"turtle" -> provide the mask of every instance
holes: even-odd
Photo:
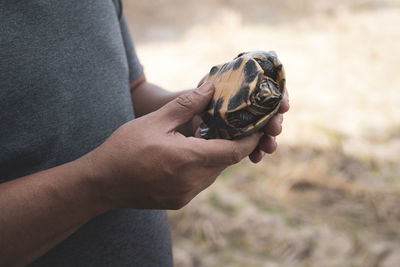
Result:
[[[278,110],[285,91],[286,82],[285,73],[283,66],[277,57],[270,53],[262,51],[242,52],[231,61],[224,64],[212,67],[208,74],[200,81],[199,86],[205,82],[209,82],[213,83],[215,90],[213,97],[202,115],[202,121],[200,125],[200,137],[207,139],[238,139],[251,134],[262,129]]]

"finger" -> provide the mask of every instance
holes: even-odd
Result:
[[[279,113],[272,117],[272,118],[267,124],[264,128],[264,133],[267,135],[276,136],[280,134],[282,130],[282,128],[283,114]]]
[[[265,153],[259,149],[258,148],[252,152],[249,156],[249,158],[253,163],[257,163],[261,161]]]
[[[158,111],[161,117],[160,120],[166,123],[166,130],[169,131],[176,129],[179,126],[185,123],[191,119],[197,114],[203,112],[210,100],[214,91],[214,87],[212,83],[205,83],[197,89],[190,92],[182,95],[168,103]]]
[[[289,101],[288,91],[286,87],[286,89],[282,99],[278,112],[279,113],[283,113],[287,112],[290,108]]]
[[[250,154],[257,146],[263,133],[259,132],[246,137],[242,138],[238,140],[234,140],[214,139],[208,140],[197,138],[192,138],[192,145],[198,155],[198,157],[204,166],[220,166],[218,165],[226,166],[231,165],[237,163]]]
[[[266,153],[270,154],[274,152],[276,150],[277,146],[277,145],[276,141],[274,137],[268,135],[264,135],[261,139],[259,145],[260,149]]]
[[[200,128],[198,127],[195,131],[194,137],[195,136],[197,138],[202,138],[200,134]]]
[[[277,57],[277,53],[273,50],[270,50],[268,53],[272,54],[273,56]]]
[[[201,116],[195,116],[192,121],[192,134],[194,137],[197,133],[197,130],[199,130],[199,127],[202,121],[202,120]]]

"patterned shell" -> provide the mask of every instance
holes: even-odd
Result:
[[[261,51],[249,52],[239,54],[235,59],[222,65],[214,66],[206,76],[202,80],[199,85],[205,82],[212,82],[216,88],[212,99],[202,117],[202,122],[200,126],[200,134],[203,138],[210,139],[216,138],[229,139],[237,139],[251,134],[262,129],[276,112],[278,111],[282,97],[285,91],[285,72],[283,66],[276,56],[266,52]]]

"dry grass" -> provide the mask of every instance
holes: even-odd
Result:
[[[400,262],[400,209],[398,205],[400,198],[398,187],[390,178],[400,173],[387,162],[371,168],[371,164],[348,156],[337,150],[319,149],[301,146],[297,147],[282,145],[277,153],[257,165],[245,161],[227,170],[212,188],[203,193],[186,208],[178,212],[171,213],[171,222],[174,234],[176,257],[181,266],[197,266],[196,261],[201,266],[298,266],[382,266],[394,266],[392,262]]]
[[[124,4],[136,42],[138,53],[145,68],[148,79],[172,90],[194,87],[211,66],[229,60],[239,52],[260,49],[277,51],[287,70],[291,109],[285,117],[284,131],[279,138],[279,149],[274,155],[266,157],[261,164],[255,165],[245,161],[226,170],[214,185],[201,194],[184,209],[170,213],[176,266],[397,266],[400,262],[400,116],[399,107],[400,101],[400,62],[400,0],[345,1],[277,0],[272,1],[251,0],[246,2],[237,0],[203,1],[128,1]]]

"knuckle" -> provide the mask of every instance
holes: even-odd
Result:
[[[280,134],[282,130],[281,119],[279,116],[276,116],[269,122],[267,126],[264,130],[264,134],[265,133],[269,135],[275,136]]]
[[[261,145],[262,149],[265,153],[269,154],[273,153],[276,149],[277,145],[275,141],[272,137],[268,137],[263,141]]]
[[[174,178],[176,175],[176,169],[175,165],[171,164],[167,164],[167,162],[163,162],[161,163],[162,167],[161,167],[163,172],[166,177],[170,178]]]
[[[187,170],[189,165],[190,159],[190,157],[188,156],[186,151],[181,151],[175,150],[172,155],[171,153],[164,161],[160,163],[166,175],[172,179],[177,183],[180,184],[184,182],[184,179],[181,179],[181,174]]]
[[[185,163],[186,167],[192,170],[201,166],[203,166],[209,163],[209,151],[202,146],[198,144],[196,138],[192,137],[189,137],[190,142],[186,143],[184,148],[180,150],[180,155]],[[192,142],[190,141],[195,141],[196,142]]]
[[[278,112],[280,113],[278,114],[281,114],[287,112],[290,108],[289,100],[287,94],[285,94],[281,103],[281,105]]]
[[[234,146],[233,148],[232,146],[231,159],[230,157],[231,162],[229,163],[234,164],[235,164],[241,161],[242,157],[242,154],[238,147]]]
[[[189,163],[194,167],[203,166],[207,165],[210,163],[209,156],[208,154],[201,150],[196,150],[198,151],[193,151],[193,153],[190,158],[189,156],[188,159]]]
[[[282,126],[279,124],[278,123],[275,127],[273,134],[274,136],[279,135],[282,131]]]
[[[277,115],[276,113],[276,117],[278,118],[279,123],[282,123],[283,121],[283,114],[282,113],[278,113]]]
[[[185,109],[189,109],[193,104],[193,98],[192,94],[188,93],[183,95],[182,95],[178,97],[176,101],[179,106]]]

